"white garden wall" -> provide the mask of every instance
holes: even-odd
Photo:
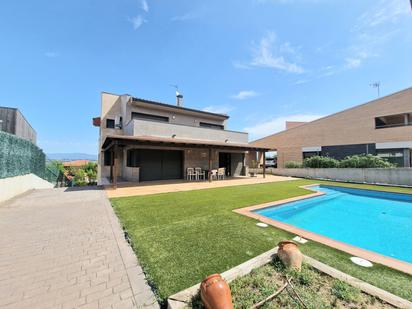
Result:
[[[0,202],[2,202],[12,198],[18,195],[34,189],[40,189],[53,188],[54,185],[43,179],[34,174],[28,174],[24,175],[0,179]]]
[[[278,175],[297,177],[305,178],[322,179],[350,182],[393,185],[402,186],[412,186],[412,168],[395,168],[391,169],[375,168],[369,168],[365,169],[357,168],[300,168],[294,169],[279,168],[275,169],[271,169],[271,173]]]

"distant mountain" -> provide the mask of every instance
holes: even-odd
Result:
[[[82,160],[97,161],[97,155],[92,154],[78,153],[48,153],[50,154],[46,154],[47,159],[50,160],[68,161],[77,160]]]

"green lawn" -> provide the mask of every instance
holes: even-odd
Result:
[[[231,212],[234,209],[306,194],[310,192],[298,187],[302,185],[321,182],[308,180],[294,180],[292,181],[230,187],[111,199],[113,207],[132,239],[134,249],[151,283],[155,288],[160,299],[164,300],[169,296],[202,280],[207,274],[223,272],[241,263],[274,247],[281,240],[294,236],[282,230],[271,227],[264,229],[256,227],[256,220]],[[412,276],[407,275],[380,265],[367,269],[356,266],[348,260],[350,255],[311,241],[301,247],[303,253],[365,281],[412,301]],[[412,193],[411,189],[389,187],[342,184],[346,186]]]

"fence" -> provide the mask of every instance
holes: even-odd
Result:
[[[400,186],[412,186],[412,168],[296,168],[286,169],[279,168],[271,170],[271,174],[305,178],[322,179],[350,182],[377,184],[384,184]]]
[[[45,155],[41,149],[29,141],[8,133],[0,132],[0,179],[10,177],[28,174],[31,173],[38,175],[39,177],[43,177],[45,172]]]

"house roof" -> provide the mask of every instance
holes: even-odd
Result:
[[[145,99],[134,97],[132,97],[132,101],[135,102],[141,102],[150,104],[169,109],[173,109],[181,111],[191,112],[196,113],[200,113],[206,115],[220,118],[224,119],[228,119],[229,117],[228,115],[224,114],[214,113],[195,109],[169,104],[164,103]]]
[[[170,138],[151,136],[135,136],[113,135],[108,135],[105,140],[102,146],[102,149],[106,149],[110,147],[114,142],[120,145],[128,145],[132,144],[149,145],[177,146],[198,147],[215,147],[227,149],[246,150],[267,151],[270,149],[265,147],[254,146],[248,143],[228,143],[216,141],[187,139]]]
[[[71,166],[72,167],[79,167],[87,165],[90,161],[88,160],[75,160],[71,161],[63,162],[63,166],[67,167]]]

